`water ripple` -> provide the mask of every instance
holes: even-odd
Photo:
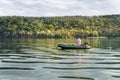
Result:
[[[120,68],[118,67],[115,68],[111,67],[81,67],[71,68],[67,68],[55,67],[44,67],[42,68],[52,69],[65,70],[73,70],[86,69],[105,69],[116,70],[120,70]]]
[[[0,70],[34,70],[34,68],[30,68],[26,67],[28,68],[16,67],[0,67]]]
[[[78,79],[91,80],[95,80],[92,78],[85,77],[73,76],[57,76],[60,78],[67,78],[74,79]]]

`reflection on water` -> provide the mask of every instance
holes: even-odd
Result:
[[[56,47],[57,43],[61,42],[70,43],[74,43],[74,40],[62,40],[46,39],[42,40],[38,39],[20,40],[7,40],[1,41],[0,46],[0,80],[120,80],[120,39],[97,39],[93,38],[91,39],[83,40],[83,42],[88,42],[90,46],[94,47],[93,48],[84,50],[85,49],[78,50],[80,49],[74,50],[61,50]],[[111,47],[111,49],[109,48],[107,47]]]

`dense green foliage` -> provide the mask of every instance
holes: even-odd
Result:
[[[84,38],[87,37],[119,37],[120,35],[120,15],[106,15],[104,16],[91,16],[93,17],[87,16],[72,16],[54,17],[30,17],[6,16],[1,16],[0,19],[0,37],[3,38],[73,38],[77,36]]]

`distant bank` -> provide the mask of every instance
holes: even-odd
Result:
[[[11,16],[1,16],[0,19],[0,38],[74,38],[78,36],[82,38],[91,37],[120,37],[120,16],[119,14],[117,15],[113,15],[95,16],[90,17],[88,16],[72,16],[54,17],[29,17]]]

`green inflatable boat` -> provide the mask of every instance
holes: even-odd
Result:
[[[56,46],[59,47],[62,49],[90,49],[91,47],[87,45],[81,44],[82,45],[71,44],[67,44],[61,43]]]

